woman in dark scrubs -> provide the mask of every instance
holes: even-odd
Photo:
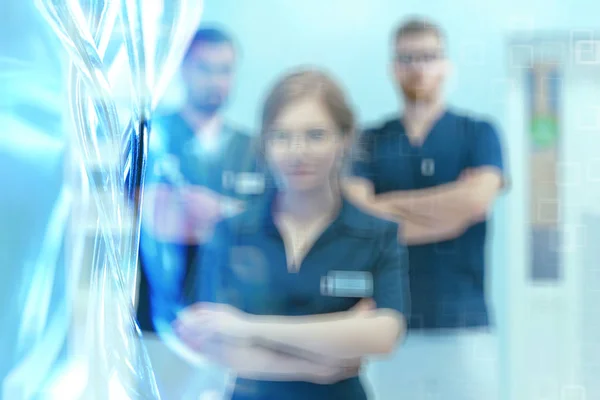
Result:
[[[237,376],[232,398],[265,400],[322,399],[358,400],[368,398],[358,376],[362,357],[389,354],[404,335],[409,292],[405,249],[397,241],[398,225],[364,213],[345,199],[339,184],[353,143],[354,117],[342,90],[330,77],[320,71],[304,70],[286,76],[275,85],[265,103],[262,119],[261,142],[267,166],[275,184],[260,201],[248,205],[245,212],[219,226],[204,262],[199,301],[181,312],[174,326],[179,337],[191,348],[229,367]]]

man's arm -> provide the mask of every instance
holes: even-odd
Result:
[[[373,184],[370,180],[360,177],[351,177],[345,179],[343,186],[344,193],[351,201],[362,208],[366,211],[381,218],[400,223],[405,223],[408,216],[408,214],[400,212],[394,205],[394,202],[381,196],[375,196]],[[423,224],[427,223],[428,219],[422,219],[414,218],[419,222]]]
[[[502,174],[496,167],[481,167],[467,171],[469,175],[454,182],[422,190],[390,192],[380,195],[377,200],[393,213],[402,219],[407,219],[415,222],[426,221],[433,223],[446,223],[459,222],[469,225],[475,222],[479,222],[488,212],[502,185]]]
[[[437,243],[453,239],[463,234],[467,227],[463,224],[459,222],[449,222],[445,224],[431,225],[420,224],[407,220],[401,224],[398,233],[398,240],[407,245],[418,245],[432,243]]]
[[[433,222],[442,224],[449,223],[463,224],[467,227],[485,218],[500,190],[504,185],[504,164],[502,148],[498,133],[492,124],[484,121],[470,121],[465,123],[464,133],[466,138],[468,157],[468,165],[458,181],[428,189],[412,192],[397,192],[384,195],[382,200],[391,202],[392,209],[407,215],[407,220],[416,217],[427,217]]]
[[[400,233],[407,243],[412,244],[438,242],[456,237],[473,224],[485,219],[499,191],[504,185],[503,175],[504,167],[502,148],[496,129],[491,124],[481,121],[470,121],[466,126],[465,133],[468,137],[469,166],[466,174],[454,182],[423,190],[392,192],[376,196],[372,182],[377,176],[375,165],[377,161],[373,135],[365,135],[363,148],[366,152],[368,162],[355,162],[354,171],[355,177],[348,179],[345,186],[348,196],[367,211],[379,216],[399,222],[403,225]]]
[[[368,211],[383,218],[393,220],[401,223],[400,237],[408,244],[419,244],[437,242],[454,238],[460,235],[470,226],[477,222],[484,220],[486,215],[502,185],[502,179],[499,172],[492,167],[483,167],[472,171],[466,176],[458,181],[428,189],[409,191],[397,191],[375,196],[372,190],[372,184],[361,178],[350,178],[345,185],[346,191],[351,199]]]
[[[438,222],[442,224],[449,221],[459,221],[466,222],[479,221],[488,211],[502,185],[501,173],[493,167],[483,167],[469,171],[469,175],[455,182],[421,190],[399,191],[390,192],[375,196],[370,182],[362,178],[349,178],[346,183],[345,188],[350,197],[372,212],[382,217],[403,223],[407,220],[422,224]]]

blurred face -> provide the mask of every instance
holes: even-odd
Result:
[[[449,64],[444,54],[443,42],[433,33],[423,33],[401,37],[396,44],[393,70],[395,79],[405,98],[411,101],[429,101],[434,100],[441,95],[444,81],[449,71]]]
[[[226,102],[230,92],[232,84],[235,59],[234,48],[229,44],[212,44],[200,43],[193,46],[183,64],[183,77],[188,93],[188,102],[197,110],[211,114],[217,112]]]
[[[340,169],[345,149],[348,145],[328,111],[319,99],[313,98],[305,98],[290,104],[282,110],[265,134],[265,149],[267,161],[272,172],[283,187],[280,189],[298,192],[303,192],[322,189],[333,183],[332,178],[336,179]]]

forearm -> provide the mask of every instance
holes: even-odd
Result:
[[[367,200],[361,201],[359,205],[367,212],[380,218],[396,222],[398,223],[404,220],[408,215],[407,213],[403,212],[403,210],[395,206],[393,199],[383,199],[378,196],[377,197],[373,196],[373,197]]]
[[[391,310],[378,310],[370,313],[358,314],[350,312],[326,315],[301,317],[285,317],[275,316],[257,317],[250,322],[249,328],[251,336],[262,345],[274,348],[280,347],[285,352],[291,352],[296,351],[300,354],[320,355],[324,363],[330,364],[339,362],[346,363],[370,355],[391,353],[399,337],[404,334],[405,323],[401,315]]]
[[[420,225],[459,220],[465,222],[473,208],[464,200],[468,200],[467,191],[463,185],[459,186],[455,183],[436,187],[431,189],[389,192],[377,195],[369,194],[369,191],[362,188],[356,189],[347,184],[347,193],[354,203],[369,213],[385,219],[401,223],[410,221]]]
[[[399,208],[394,206],[394,198],[388,198],[379,195],[375,195],[373,185],[370,181],[362,178],[353,177],[345,180],[343,186],[344,194],[356,205],[365,211],[380,218],[390,220],[396,222],[400,222],[404,220],[407,215]]]
[[[380,208],[389,210],[403,222],[412,221],[418,224],[458,222],[468,225],[480,217],[480,212],[471,200],[473,196],[471,186],[463,182],[455,182],[427,189],[406,191],[395,191],[376,196],[375,202],[380,204]]]
[[[410,218],[411,219],[422,224],[430,222],[430,220],[410,213],[406,211],[405,207],[399,207],[395,205],[398,203],[397,196],[392,197],[376,196],[370,196],[368,197],[352,197],[353,202],[365,211],[380,218],[400,223],[405,221]]]
[[[305,381],[318,383],[329,382],[357,375],[360,365],[360,360],[356,360],[350,365],[344,367],[340,366],[328,366],[306,359],[299,358],[269,350],[259,346],[248,346],[232,343],[222,344],[211,343],[212,350],[205,352],[208,358],[233,370],[239,378],[274,381]]]
[[[467,227],[465,224],[460,221],[454,221],[440,222],[432,224],[422,224],[416,223],[408,219],[406,219],[401,225],[399,231],[399,240],[407,245],[419,245],[423,244],[436,243],[457,238],[463,233]]]

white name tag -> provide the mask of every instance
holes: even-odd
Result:
[[[242,195],[255,195],[263,193],[265,189],[265,178],[263,174],[259,173],[238,173],[235,180],[235,192]]]
[[[359,271],[331,271],[328,275],[321,278],[321,294],[326,296],[339,297],[354,297],[359,298],[372,297],[373,293],[373,278],[371,272]]]

